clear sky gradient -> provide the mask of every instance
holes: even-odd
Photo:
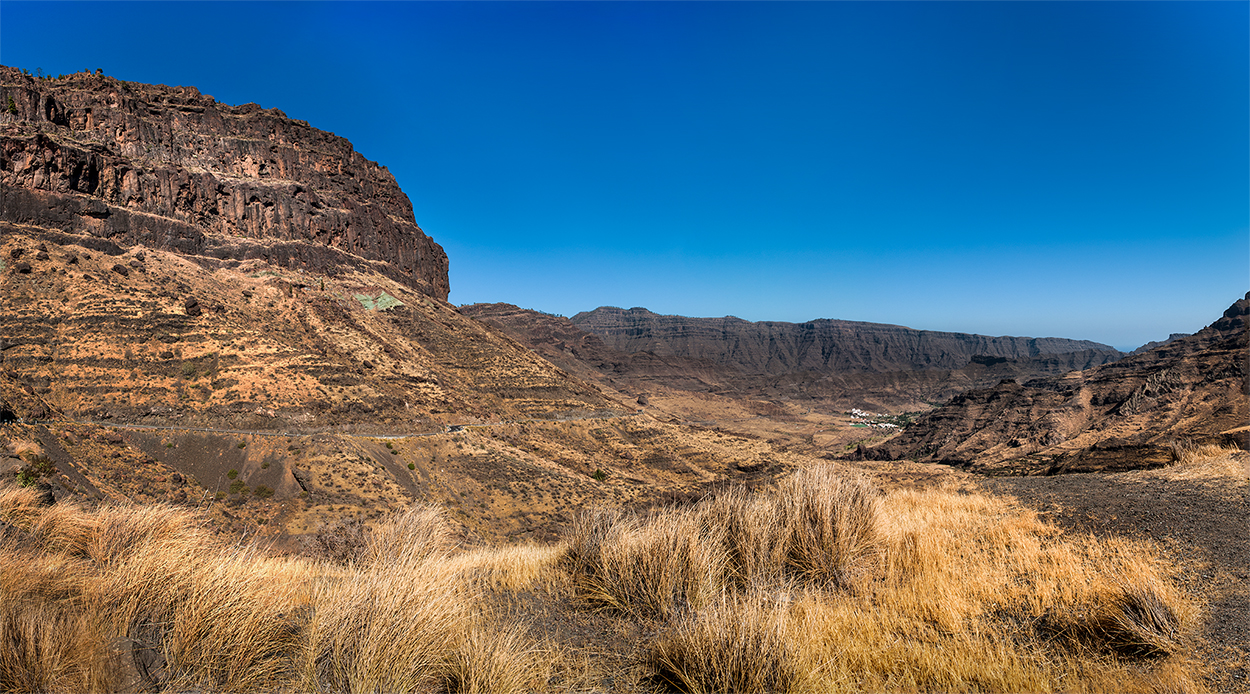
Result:
[[[798,321],[822,317],[895,323],[923,329],[1093,339],[1123,348],[1201,328],[1250,288],[1250,2],[860,3],[409,3],[55,3],[2,1],[0,5],[0,63],[56,74],[90,68],[124,80],[194,86],[228,104],[256,102],[346,137],[367,157],[388,166],[413,202],[417,221],[450,255],[453,303],[503,301],[567,316],[600,305],[643,306],[662,313]]]

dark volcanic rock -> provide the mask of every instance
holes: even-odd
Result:
[[[0,127],[0,220],[104,240],[121,247],[140,245],[185,253],[235,259],[252,258],[329,274],[341,267],[368,266],[443,301],[448,294],[447,255],[416,224],[410,203],[387,169],[360,156],[346,140],[254,104],[229,107],[192,88],[130,83],[84,72],[57,79],[36,79],[10,67],[0,67],[0,100],[12,99],[17,108],[16,121]]]
[[[1177,442],[1236,444],[1246,448],[1245,426],[1250,414],[1247,360],[1249,293],[1198,334],[1169,340],[1152,350],[1088,370],[1025,382],[1006,381],[993,388],[969,391],[918,420],[897,437],[876,448],[859,451],[857,457],[880,460],[907,459],[968,465],[982,469],[1032,473],[1049,473],[1120,470],[1165,465],[1172,460],[1172,445]]]
[[[186,315],[194,317],[201,315],[202,310],[197,299],[192,296],[186,299],[184,303],[184,308]]]
[[[625,309],[603,307],[571,317],[573,325],[602,338],[607,345],[624,352],[650,352],[660,356],[698,359],[734,367],[748,374],[778,374],[806,371],[829,373],[858,372],[887,372],[926,369],[955,369],[996,359],[1028,359],[1084,351],[1102,352],[1106,360],[1119,358],[1120,352],[1109,346],[1089,341],[1054,338],[1000,337],[917,330],[895,325],[822,319],[800,324],[781,322],[750,322],[730,316],[719,318],[697,318],[655,314],[642,308]]]
[[[115,273],[125,277],[129,275],[129,269],[124,265],[118,264],[114,264],[111,269]]]

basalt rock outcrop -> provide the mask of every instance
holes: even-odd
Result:
[[[1250,416],[1247,395],[1248,318],[1250,314],[1250,293],[1212,324],[1196,334],[1170,340],[1146,352],[1087,370],[1020,383],[1008,380],[992,388],[971,390],[920,419],[897,437],[877,447],[858,450],[858,457],[880,460],[908,459],[955,464],[983,470],[1032,474],[1121,470],[1170,464],[1177,446],[1204,443],[1250,447],[1245,426]]]
[[[0,220],[43,230],[44,238],[108,251],[140,246],[197,256],[233,260],[260,259],[275,265],[325,274],[348,268],[377,271],[432,297],[445,300],[449,290],[446,254],[416,223],[410,202],[387,169],[359,155],[347,140],[255,104],[225,105],[193,88],[138,84],[83,72],[54,79],[34,78],[14,68],[0,66]]]
[[[703,318],[656,314],[642,308],[602,307],[572,316],[571,323],[602,338],[609,346],[624,352],[650,352],[662,357],[671,356],[704,360],[750,373],[775,375],[805,371],[828,373],[863,372],[878,373],[924,369],[962,369],[977,358],[986,361],[1001,359],[1018,360],[1078,352],[1094,352],[1079,359],[1082,364],[1104,363],[1122,356],[1115,348],[1095,342],[1060,338],[1002,337],[918,330],[895,325],[823,319],[803,323],[773,322],[750,322],[735,317]]]

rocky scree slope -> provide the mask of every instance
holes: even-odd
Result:
[[[750,322],[735,317],[703,318],[656,314],[642,308],[601,307],[589,312],[581,312],[570,319],[574,325],[603,339],[606,344],[625,353],[650,352],[662,357],[677,357],[704,360],[751,374],[773,375],[803,371],[831,373],[854,372],[885,372],[924,369],[960,369],[980,358],[984,360],[1010,359],[1015,360],[1091,350],[1101,355],[1092,358],[1100,364],[1120,358],[1120,352],[1109,346],[1089,341],[1054,338],[1003,337],[916,330],[902,326],[838,320],[821,319],[799,324],[784,322]]]
[[[1250,314],[1249,293],[1226,310],[1221,318],[1194,335],[1173,339],[1149,351],[1091,369],[1025,382],[1004,381],[995,387],[967,392],[917,421],[897,437],[879,446],[858,451],[858,457],[877,460],[907,459],[963,465],[986,471],[1030,474],[1124,470],[1165,465],[1173,461],[1173,445],[1191,443],[1235,443],[1247,449],[1245,425],[1250,416],[1247,400],[1247,318]]]
[[[374,270],[443,301],[449,293],[446,253],[416,225],[411,204],[387,169],[359,155],[346,140],[252,103],[229,107],[193,88],[138,84],[83,72],[55,79],[36,79],[15,68],[0,66],[0,220],[44,229],[46,239],[62,241],[58,233],[84,236],[125,248],[136,246],[225,259],[261,259],[282,266],[329,274],[345,267]]]

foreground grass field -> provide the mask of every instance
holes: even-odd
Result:
[[[1067,536],[1009,499],[938,489],[884,493],[843,467],[801,469],[770,490],[731,489],[692,505],[640,513],[598,508],[581,514],[565,542],[550,546],[455,548],[440,510],[414,507],[336,547],[334,560],[268,555],[255,547],[222,541],[192,512],[165,506],[104,508],[90,513],[69,505],[38,506],[30,489],[0,489],[0,691],[265,690],[350,692],[611,690],[746,691],[1200,691],[1200,666],[1187,658],[1200,610],[1177,586],[1175,571],[1146,544]]]

